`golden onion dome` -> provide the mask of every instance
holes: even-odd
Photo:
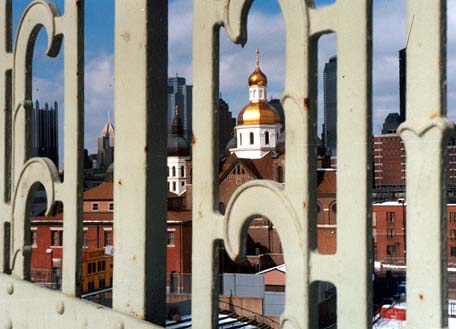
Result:
[[[238,116],[237,120],[237,124],[240,125],[274,124],[281,123],[280,116],[274,107],[270,105],[265,101],[262,100],[258,102],[251,102],[246,106],[242,109]]]
[[[261,70],[259,66],[259,49],[257,49],[256,52],[256,67],[254,71],[249,77],[248,82],[249,82],[249,86],[257,85],[258,86],[267,86],[268,81],[266,76]]]

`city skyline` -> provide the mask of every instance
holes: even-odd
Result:
[[[270,80],[269,95],[279,99],[283,90],[284,81],[285,29],[279,7],[276,1],[258,1],[253,3],[248,20],[249,39],[244,49],[231,43],[222,29],[220,41],[220,91],[223,97],[229,104],[234,116],[238,113],[248,98],[245,88],[247,84],[246,77],[250,71],[255,55],[255,48],[260,48],[263,54],[263,67]],[[108,112],[113,113],[113,62],[114,6],[113,2],[86,1],[86,78],[86,96],[85,145],[91,154],[95,151],[97,134],[105,122]],[[384,119],[389,112],[399,112],[399,70],[398,51],[405,46],[407,31],[405,20],[405,0],[396,1],[376,0],[374,4],[373,85],[373,123],[374,133],[379,133]],[[186,78],[188,84],[192,84],[191,69],[191,33],[192,3],[187,0],[171,0],[169,7],[169,77],[178,75]],[[41,30],[34,56],[33,99],[50,102],[57,100],[63,110],[63,56],[59,55],[56,59],[47,58],[44,54],[46,39],[45,34]],[[455,121],[456,113],[452,110],[456,105],[456,91],[454,87],[456,80],[456,37],[456,0],[448,0],[448,117]],[[319,126],[323,121],[322,97],[323,93],[322,74],[324,63],[336,54],[335,35],[323,36],[320,42],[319,67]],[[13,26],[15,32],[20,16],[29,1],[19,0],[13,3]],[[63,0],[55,0],[56,3],[63,13]],[[64,109],[59,119],[59,128],[63,126]],[[106,13],[100,21],[98,14],[101,9]],[[317,1],[317,5],[323,5],[333,1]]]

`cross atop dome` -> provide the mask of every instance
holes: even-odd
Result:
[[[260,66],[260,52],[258,48],[256,50],[256,67],[254,71],[249,77],[249,86],[262,86],[266,87],[268,82],[268,80],[265,74],[261,71]]]

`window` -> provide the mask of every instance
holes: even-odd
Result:
[[[109,203],[109,210],[112,211],[114,210],[114,203]]]
[[[267,130],[265,133],[265,144],[268,145],[269,145],[269,133]]]
[[[172,169],[172,176],[175,177],[176,175],[176,167],[173,166]]]
[[[88,290],[90,291],[94,291],[95,287],[94,282],[88,282]]]
[[[240,141],[239,145],[242,145],[242,134],[239,135]]]
[[[451,247],[450,250],[450,256],[452,257],[456,257],[456,247]]]
[[[86,248],[84,249],[88,248],[87,232],[88,231],[84,231],[83,234],[83,248]]]
[[[51,233],[51,246],[56,247],[60,247],[62,246],[62,242],[63,232],[62,230],[52,230]]]
[[[104,289],[105,287],[105,279],[100,279],[99,282],[99,289]]]
[[[450,240],[456,240],[456,230],[450,230]]]
[[[92,210],[94,211],[98,211],[99,209],[99,203],[92,203]]]
[[[182,187],[185,186],[185,182],[181,182],[181,185]]]
[[[181,166],[181,177],[185,177],[185,171],[184,166]]]
[[[111,245],[112,245],[112,231],[104,231],[104,246]]]
[[[170,169],[168,165],[167,170],[167,175],[169,178],[169,175]]]
[[[254,144],[254,135],[252,131],[249,135],[250,137],[250,143],[251,145]]]
[[[387,255],[392,255],[396,253],[396,246],[394,245],[387,245]]]
[[[95,273],[96,271],[96,263],[90,262],[92,263],[88,263],[88,274]]]
[[[386,217],[387,223],[394,223],[395,221],[395,212],[386,212]]]
[[[277,169],[277,179],[279,183],[283,183],[284,181],[283,174],[283,170],[282,166],[279,166]]]
[[[331,209],[333,213],[337,213],[337,206],[335,202],[331,207]]]
[[[456,212],[450,212],[450,222],[456,223]]]
[[[171,183],[173,184],[173,189],[171,190],[176,191],[176,182]]]
[[[37,246],[37,233],[36,229],[32,229],[31,232],[31,243],[32,247],[36,248]]]
[[[175,231],[170,230],[168,231],[167,232],[167,245],[170,246],[174,246],[175,244]]]
[[[395,234],[394,229],[387,229],[387,239],[390,240],[394,238]]]

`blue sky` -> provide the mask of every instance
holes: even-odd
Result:
[[[254,68],[255,48],[260,48],[262,55],[262,68],[269,78],[269,95],[279,98],[283,90],[284,72],[284,23],[276,0],[256,0],[251,9],[248,23],[249,39],[247,45],[243,48],[230,42],[222,29],[221,36],[220,86],[223,98],[228,102],[233,113],[237,114],[248,100],[247,85],[247,77]],[[107,118],[108,112],[113,116],[113,58],[114,0],[86,0],[85,21],[86,26],[85,47],[85,89],[86,97],[85,143],[90,152],[96,151],[96,138]],[[398,50],[404,47],[406,31],[405,24],[405,0],[374,0],[374,45],[373,86],[374,132],[378,133],[387,113],[398,111],[399,102],[398,93]],[[169,7],[169,75],[173,77],[176,73],[187,78],[191,84],[191,39],[192,7],[191,0],[171,0]],[[63,109],[63,52],[55,59],[46,58],[45,53],[46,35],[41,31],[35,48],[33,80],[34,86],[34,99],[39,99],[41,103],[57,100]],[[453,87],[456,81],[456,19],[456,0],[448,0],[448,45],[448,95],[449,115],[452,120],[456,119],[452,109],[456,104],[456,93]],[[320,43],[319,66],[321,71],[325,62],[336,53],[336,39],[334,34],[321,39]],[[13,22],[15,31],[21,14],[29,1],[25,0],[13,0]],[[321,112],[322,83],[320,78],[319,90],[320,102],[319,110],[321,123]],[[316,5],[321,6],[334,2],[331,0],[321,0]],[[63,0],[55,0],[56,4],[63,12]],[[64,115],[61,110],[60,116],[61,122]]]

